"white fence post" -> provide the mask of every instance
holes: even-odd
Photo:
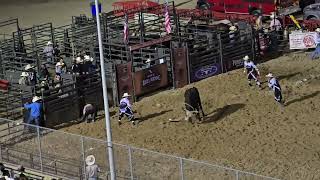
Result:
[[[130,174],[131,180],[133,180],[134,179],[133,174],[132,158],[132,153],[131,148],[132,147],[128,146],[128,150],[129,162]]]
[[[82,135],[81,137],[81,147],[83,162],[83,170],[85,179],[87,179],[86,174],[87,176],[86,172],[86,168],[85,155],[84,143],[84,139]]]
[[[180,166],[180,172],[181,180],[184,180],[184,173],[183,168],[184,170],[183,165],[183,160],[180,156],[179,160]]]
[[[42,157],[41,142],[40,135],[39,126],[37,126],[37,132],[38,146],[39,152],[40,164],[41,172],[43,172],[43,164]]]
[[[239,171],[236,171],[236,180],[239,180]]]

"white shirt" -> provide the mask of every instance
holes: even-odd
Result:
[[[244,64],[244,68],[249,69],[256,69],[257,71],[257,68],[255,64],[251,61],[247,62],[245,60]]]
[[[281,24],[279,20],[275,18],[276,19],[272,19],[270,23],[270,28],[271,30],[275,30],[278,31],[282,29],[282,28]]]

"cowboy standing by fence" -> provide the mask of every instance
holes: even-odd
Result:
[[[29,76],[27,72],[21,72],[23,73],[19,76],[21,77],[19,80],[19,85],[29,85],[29,81],[28,76]]]
[[[24,104],[24,108],[28,110],[29,110],[29,115],[27,121],[28,124],[32,124],[34,122],[36,126],[40,126],[41,117],[42,113],[42,103],[39,101],[41,100],[38,96],[34,96],[32,100],[32,103],[28,104],[29,103]]]
[[[244,73],[247,73],[247,77],[249,85],[250,86],[252,86],[251,81],[251,80],[255,80],[256,84],[261,90],[261,84],[259,80],[258,79],[258,75],[259,77],[260,73],[258,69],[254,63],[250,60],[248,59],[250,59],[248,55],[247,55],[243,58],[244,62]]]
[[[268,83],[269,88],[274,91],[274,97],[277,102],[282,106],[284,105],[282,101],[282,98],[281,87],[278,81],[273,75],[274,74],[270,73],[269,74],[265,76],[269,78]]]
[[[98,180],[98,173],[100,172],[100,168],[95,163],[95,157],[93,155],[89,155],[88,157],[87,155],[86,162],[86,176],[88,180]]]
[[[131,105],[129,99],[130,95],[128,93],[124,93],[121,100],[120,99],[119,112],[119,117],[118,124],[121,125],[121,120],[124,115],[130,120],[128,121],[131,121],[134,126],[135,124],[133,112],[131,108]]]
[[[50,41],[48,41],[47,45],[44,49],[43,52],[45,55],[46,61],[49,63],[54,63],[54,50],[53,43]]]

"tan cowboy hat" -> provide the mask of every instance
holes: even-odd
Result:
[[[58,62],[57,61],[56,66],[64,66],[64,63]]]
[[[22,72],[20,76],[23,77],[28,77],[29,74],[26,72]]]
[[[247,55],[244,57],[243,58],[244,61],[248,61],[250,59],[248,55]]]
[[[89,61],[93,62],[93,58],[87,55],[85,55],[84,58],[85,61]]]
[[[77,57],[76,59],[76,63],[82,63],[84,61],[80,58],[82,57]]]
[[[47,45],[53,45],[53,44],[50,40],[49,42],[48,40]]]
[[[271,73],[269,73],[265,76],[271,78],[273,77],[273,74]]]
[[[314,31],[319,32],[320,32],[320,28],[318,28]]]
[[[85,161],[88,166],[90,166],[94,164],[95,164],[95,157],[92,155],[88,155],[90,156],[87,156]]]
[[[33,68],[33,66],[29,64],[27,64],[25,68],[25,70],[28,70]]]
[[[228,29],[231,31],[236,31],[237,29],[237,27],[236,26],[232,26]]]
[[[33,103],[38,101],[42,99],[41,98],[37,96],[34,96],[32,100]]]
[[[125,98],[125,97],[129,97],[131,96],[127,93],[124,93],[122,97]]]

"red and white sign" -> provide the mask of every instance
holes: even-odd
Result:
[[[316,48],[316,47],[319,42],[320,38],[318,33],[316,32],[294,32],[289,35],[290,49],[301,49]]]

